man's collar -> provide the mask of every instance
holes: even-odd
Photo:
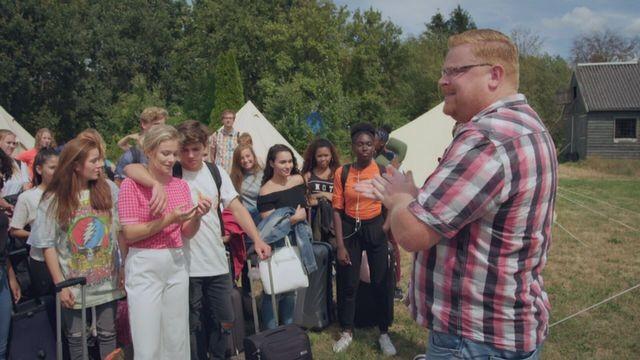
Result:
[[[221,131],[223,135],[232,135],[235,131],[236,130],[232,128],[231,131],[227,132],[225,128],[226,127],[222,127]]]
[[[520,93],[515,93],[517,94],[510,95],[502,98],[493,103],[476,114],[470,121],[474,121],[499,108],[504,107],[509,107],[523,104],[527,104],[526,97]]]

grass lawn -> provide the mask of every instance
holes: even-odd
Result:
[[[561,165],[557,207],[557,224],[553,230],[553,242],[543,274],[552,305],[552,323],[640,283],[640,162],[622,162],[618,164],[596,160],[585,163]],[[551,328],[543,353],[543,359],[638,359],[640,351],[640,287],[603,305]],[[338,336],[338,326],[334,325],[320,333],[310,333],[315,359],[376,359],[381,357],[378,349],[376,329],[357,331],[351,347],[345,353],[337,355],[331,351],[332,343]],[[395,321],[390,331],[398,352],[397,359],[409,359],[426,348],[427,331],[413,323],[404,305],[396,303]],[[411,255],[403,252],[403,289],[407,288],[408,275],[411,267]],[[561,229],[560,225],[569,231],[572,235]]]

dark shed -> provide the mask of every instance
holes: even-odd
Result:
[[[628,62],[594,63],[578,64],[572,77],[570,89],[566,97],[563,118],[565,122],[565,137],[568,141],[563,153],[571,154],[571,157],[583,159],[593,155],[605,158],[640,158],[640,65],[638,60]]]

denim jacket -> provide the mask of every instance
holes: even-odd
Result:
[[[291,207],[283,207],[276,210],[258,224],[258,228],[261,238],[268,244],[273,244],[281,240],[292,231],[295,233],[295,237],[300,254],[302,262],[307,272],[310,273],[317,270],[317,266],[312,246],[313,239],[311,229],[307,221],[299,222],[292,226],[289,218],[297,211]]]

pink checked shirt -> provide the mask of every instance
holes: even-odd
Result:
[[[118,212],[121,226],[146,223],[172,212],[175,208],[181,205],[187,205],[192,206],[192,202],[189,188],[187,183],[183,180],[174,177],[165,187],[168,201],[165,211],[159,217],[152,217],[149,206],[152,190],[139,184],[128,178],[121,183],[118,201]],[[152,236],[134,243],[129,247],[138,248],[158,249],[171,248],[181,248],[183,244],[180,225],[176,224],[171,224]]]
[[[550,134],[523,95],[519,94],[502,99],[486,108],[457,130],[451,145],[447,148],[437,169],[429,176],[415,201],[409,205],[409,211],[442,235],[440,242],[432,248],[415,254],[410,293],[411,311],[417,322],[433,330],[456,335],[506,350],[531,352],[543,342],[547,334],[550,306],[541,273],[545,265],[551,238],[551,228],[557,182],[557,165],[555,148]]]

